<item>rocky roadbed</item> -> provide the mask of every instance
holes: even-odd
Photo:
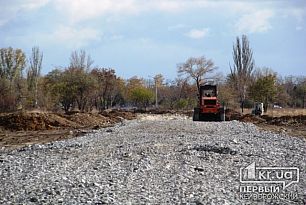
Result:
[[[1,149],[0,154],[0,204],[198,204],[258,204],[263,200],[246,200],[241,198],[239,194],[239,170],[254,162],[259,166],[300,167],[300,181],[285,189],[286,193],[298,194],[296,198],[281,200],[276,199],[265,201],[271,204],[306,204],[306,177],[305,173],[306,139],[259,130],[254,124],[235,121],[225,122],[193,122],[187,116],[161,115],[142,115],[138,120],[124,121],[113,127],[100,129],[80,137],[44,144],[31,145],[13,150]]]

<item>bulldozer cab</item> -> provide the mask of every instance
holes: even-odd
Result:
[[[217,97],[217,86],[215,85],[201,85],[200,88],[200,95],[201,99],[203,97]]]

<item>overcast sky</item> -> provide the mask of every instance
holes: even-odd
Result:
[[[205,56],[213,60],[223,74],[229,73],[229,65],[232,61],[232,47],[236,36],[247,35],[254,53],[255,62],[257,67],[269,67],[282,75],[306,75],[306,0],[215,0],[74,0],[0,0],[0,47],[7,47],[22,48],[29,56],[32,46],[39,46],[44,53],[43,68],[43,74],[47,73],[57,66],[66,67],[69,63],[69,57],[72,51],[82,49],[91,55],[97,66],[115,68],[118,75],[127,78],[137,75],[146,78],[161,72],[166,78],[176,78],[177,64],[185,61],[189,57]]]

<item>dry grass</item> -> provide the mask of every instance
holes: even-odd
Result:
[[[299,109],[291,108],[283,108],[281,109],[272,109],[268,110],[267,114],[274,117],[289,116],[295,116],[302,115],[306,115],[306,109],[298,108]]]
[[[306,115],[306,109],[298,108],[284,108],[278,109],[280,108],[274,109],[269,108],[267,113],[264,114],[274,117],[289,116],[291,116]],[[250,114],[252,110],[253,109],[244,109],[244,114]],[[234,109],[238,112],[241,112],[241,109]]]
[[[291,108],[283,108],[279,109],[268,109],[268,113],[265,113],[266,117],[262,117],[267,121],[264,123],[257,123],[252,117],[249,122],[255,123],[259,127],[264,130],[273,131],[271,132],[286,134],[292,136],[302,137],[306,138],[306,123],[305,119],[306,113],[306,109],[300,109],[302,108],[297,109]],[[251,109],[245,109],[243,114],[249,114],[251,113]],[[241,109],[236,109],[234,110],[240,113],[241,113]],[[249,115],[243,115],[247,117]]]

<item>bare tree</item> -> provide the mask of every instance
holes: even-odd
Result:
[[[190,87],[191,87],[188,83],[186,78],[183,79],[177,78],[175,80],[162,87],[163,88],[158,90],[160,90],[159,94],[160,94],[161,103],[162,105],[168,107],[166,108],[174,109],[180,100],[184,100],[187,102],[188,99],[191,95],[193,99],[194,97],[194,93],[196,92],[191,92]]]
[[[79,69],[86,71],[89,71],[94,61],[92,60],[90,55],[87,55],[86,57],[86,52],[83,50],[79,50],[81,51],[74,51],[71,53],[70,62],[70,68]]]
[[[249,46],[249,42],[247,37],[246,35],[242,35],[241,42],[239,37],[236,38],[236,42],[233,46],[233,55],[234,65],[230,67],[231,74],[230,75],[231,81],[232,81],[235,88],[238,93],[239,98],[242,112],[243,114],[244,104],[246,97],[247,89],[251,81],[251,75],[255,64],[253,58],[253,54],[252,50]]]
[[[75,51],[71,53],[70,60],[70,65],[66,72],[68,73],[76,84],[74,84],[76,91],[76,100],[79,110],[83,112],[88,106],[88,97],[91,93],[93,85],[93,80],[89,74],[93,61],[90,56],[85,54],[87,53],[83,50],[79,50],[81,51]]]
[[[28,90],[33,93],[34,99],[34,107],[37,107],[38,103],[38,80],[40,76],[42,65],[43,54],[44,53],[40,52],[39,47],[33,47],[32,50],[32,55],[29,59],[30,65],[27,72]]]
[[[205,75],[214,71],[217,67],[216,67],[211,59],[206,59],[204,56],[196,58],[194,57],[189,58],[185,63],[182,63],[178,65],[178,71],[179,75],[185,75],[187,79],[188,78],[191,78],[195,80],[197,86],[198,92],[199,94],[200,90],[200,86],[202,82],[203,83]]]

